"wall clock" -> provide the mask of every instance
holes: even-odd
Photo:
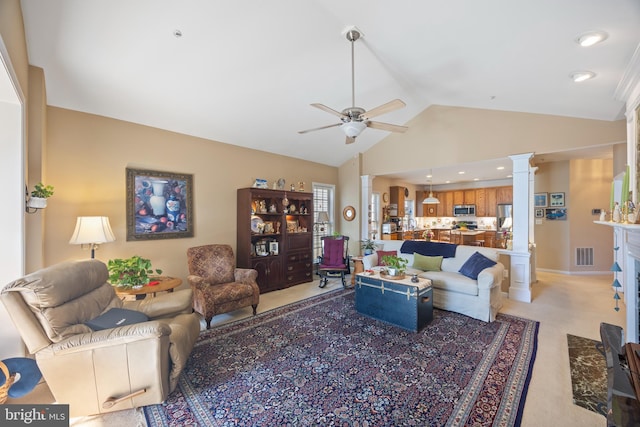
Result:
[[[343,215],[344,219],[348,221],[352,221],[355,218],[356,214],[355,208],[351,206],[346,206],[343,211]]]

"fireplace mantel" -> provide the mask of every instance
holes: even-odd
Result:
[[[638,288],[638,277],[640,270],[637,266],[640,266],[640,224],[631,224],[600,221],[594,221],[594,223],[607,226],[612,227],[614,232],[614,244],[619,247],[618,251],[614,251],[615,260],[620,265],[622,272],[618,279],[622,286],[622,291],[624,294],[624,301],[626,308],[626,323],[625,330],[627,342],[640,342],[640,308],[638,302],[639,297]]]

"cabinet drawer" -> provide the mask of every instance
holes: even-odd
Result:
[[[287,274],[292,272],[305,271],[311,271],[312,269],[312,262],[310,261],[305,262],[303,261],[304,262],[287,263],[286,269],[285,269]]]
[[[287,262],[289,263],[302,262],[306,261],[310,262],[311,260],[311,254],[308,252],[299,252],[297,253],[289,253],[287,256]]]
[[[310,268],[308,271],[287,272],[285,275],[287,285],[291,285],[299,283],[309,282],[313,280],[312,276],[312,272]]]
[[[290,234],[287,238],[287,247],[288,251],[292,251],[303,250],[310,251],[312,242],[312,233],[306,232],[308,233],[294,233]]]

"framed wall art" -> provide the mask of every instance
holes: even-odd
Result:
[[[535,209],[535,218],[544,218],[544,209]]]
[[[566,220],[567,218],[567,210],[565,209],[550,208],[545,210],[545,216],[547,220]]]
[[[534,207],[538,208],[542,208],[547,207],[548,203],[548,195],[545,191],[544,193],[535,193],[534,196]]]
[[[555,193],[550,193],[549,196],[549,207],[564,207],[565,205],[565,193],[563,192],[559,192]]]
[[[134,241],[193,237],[194,233],[193,214],[193,175],[158,171],[126,168],[126,207],[127,241]]]

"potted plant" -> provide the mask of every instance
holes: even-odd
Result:
[[[463,221],[459,221],[461,222],[458,222],[458,226],[460,230],[468,230],[467,223]]]
[[[375,243],[373,240],[369,239],[363,239],[362,242],[361,249],[363,249],[364,253],[364,255],[368,255],[373,253],[375,251],[376,247]]]
[[[109,280],[111,285],[127,289],[143,287],[149,283],[151,279],[149,275],[155,273],[159,275],[162,274],[162,270],[152,268],[151,260],[135,255],[130,258],[124,259],[114,259],[108,261]]]
[[[41,182],[39,182],[31,193],[28,203],[28,207],[39,209],[45,208],[47,205],[47,198],[52,196],[54,193],[54,187],[50,185],[45,185]]]
[[[408,263],[407,259],[400,257],[396,255],[387,255],[382,257],[382,260],[386,268],[389,275],[392,276],[398,276],[402,275],[405,271],[407,263]]]

